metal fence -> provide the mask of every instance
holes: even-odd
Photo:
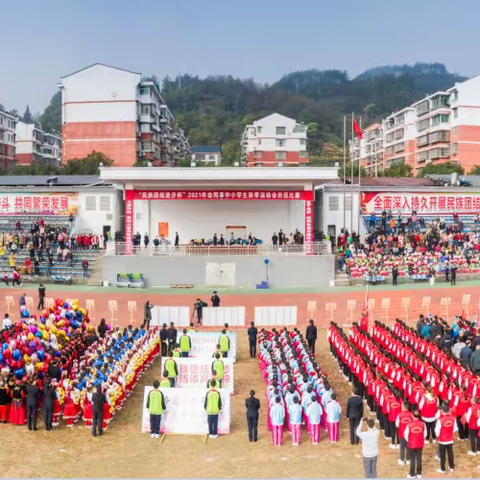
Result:
[[[244,256],[259,255],[263,256],[308,255],[320,255],[331,254],[331,246],[330,242],[317,242],[301,245],[287,245],[283,246],[263,245],[240,245],[218,246],[209,245],[203,246],[191,246],[182,245],[177,247],[170,245],[161,245],[157,247],[153,245],[135,247],[131,244],[123,242],[109,242],[105,254],[113,256],[118,255],[162,256],[213,256],[217,255],[238,256]]]

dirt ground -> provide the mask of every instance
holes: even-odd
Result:
[[[323,430],[320,445],[312,446],[308,441],[306,433],[302,430],[302,445],[292,447],[289,435],[285,434],[283,447],[273,447],[266,427],[265,406],[265,386],[260,377],[257,361],[249,358],[246,334],[240,330],[237,334],[237,363],[235,367],[235,394],[232,401],[231,434],[204,443],[204,437],[167,435],[162,443],[141,432],[143,386],[151,384],[160,374],[160,360],[156,361],[142,378],[133,393],[116,416],[103,436],[92,438],[90,431],[80,423],[71,430],[62,425],[51,434],[46,432],[40,420],[38,432],[29,432],[27,428],[0,424],[1,453],[0,458],[0,477],[220,477],[224,478],[241,477],[285,477],[289,478],[308,477],[363,477],[361,447],[350,446],[348,439],[348,423],[342,418],[339,444],[330,445]],[[324,330],[316,346],[320,364],[329,375],[341,402],[344,406],[350,393],[350,387],[339,373],[335,362],[329,354]],[[259,442],[248,443],[244,402],[250,388],[255,389],[263,405],[259,425]],[[378,469],[379,477],[407,477],[407,467],[397,466],[398,451],[390,449],[386,440],[382,438]],[[467,444],[456,442],[455,449],[457,466],[453,477],[478,477],[478,459],[466,456]],[[437,446],[429,445],[424,451],[424,477],[435,477],[438,463],[433,459]]]

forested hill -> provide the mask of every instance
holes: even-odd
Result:
[[[276,112],[292,117],[309,125],[309,158],[321,157],[325,158],[338,156],[343,136],[343,115],[352,112],[362,116],[364,126],[414,102],[427,94],[453,86],[455,82],[464,81],[465,77],[449,72],[443,64],[436,63],[430,64],[418,63],[412,66],[385,66],[368,70],[356,78],[350,79],[345,71],[333,70],[309,70],[290,73],[271,85],[260,85],[251,79],[243,80],[227,76],[214,76],[203,79],[187,74],[175,79],[165,78],[161,83],[163,95],[179,126],[185,129],[192,145],[221,145],[223,157],[227,162],[232,162],[240,156],[240,138],[245,125],[262,116]],[[52,99],[52,103],[39,119],[45,128],[60,129],[61,124],[60,113],[60,95],[56,94]]]

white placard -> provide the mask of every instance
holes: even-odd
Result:
[[[208,389],[204,388],[160,388],[165,398],[166,410],[162,415],[160,431],[164,433],[203,435],[208,434],[207,415],[204,408],[205,400]],[[230,395],[228,391],[224,389],[219,389],[221,397],[222,409],[219,415],[218,426],[218,434],[230,434]],[[142,432],[150,432],[150,415],[146,407],[147,403],[148,394],[154,387],[145,385],[144,394],[142,420]]]
[[[259,326],[288,326],[297,325],[297,306],[283,306],[269,307],[257,306],[255,309],[255,324]]]
[[[219,339],[222,334],[221,332],[192,332],[188,331],[187,334],[191,338],[192,348],[188,355],[191,357],[200,357],[211,358],[219,341]],[[227,334],[230,339],[230,348],[228,358],[232,358],[234,363],[236,362],[236,332]],[[177,333],[177,343],[180,343],[180,337],[184,334],[180,329]]]
[[[190,324],[190,308],[183,306],[156,306],[152,308],[152,318],[150,324],[152,326],[161,326],[165,323],[168,327],[172,321],[177,327],[188,327]]]
[[[177,364],[178,374],[175,384],[175,388],[207,388],[207,382],[211,377],[212,365],[215,359],[186,357],[177,357],[173,359]],[[222,389],[227,389],[232,395],[234,391],[234,373],[233,360],[230,358],[221,358],[224,364],[222,384]],[[162,358],[162,372],[164,369],[164,364],[167,358]]]
[[[205,326],[214,326],[223,327],[226,322],[230,326],[245,326],[245,306],[240,307],[207,307],[203,308],[203,315],[202,324]]]

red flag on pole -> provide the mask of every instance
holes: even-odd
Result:
[[[357,138],[360,139],[362,139],[362,134],[361,130],[358,125],[356,120],[354,117],[353,122],[353,129]]]

